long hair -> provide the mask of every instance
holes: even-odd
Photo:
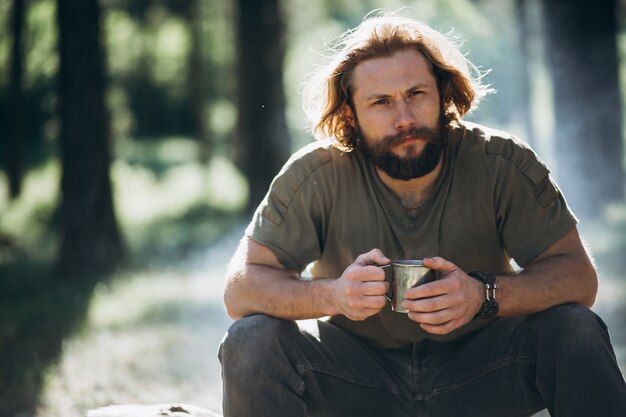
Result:
[[[351,96],[351,84],[354,71],[358,64],[369,59],[391,56],[410,47],[420,52],[431,62],[441,98],[442,119],[447,123],[460,120],[467,113],[477,107],[478,102],[492,90],[481,82],[482,74],[459,50],[456,41],[450,34],[444,35],[421,22],[388,14],[366,19],[355,29],[345,33],[331,50],[328,62],[317,70],[305,86],[303,103],[305,112],[312,125],[312,131],[317,138],[331,138],[335,146],[348,151],[353,149],[356,142],[354,122],[345,115],[346,105],[351,107],[354,112]]]

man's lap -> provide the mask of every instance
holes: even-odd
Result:
[[[551,334],[561,337],[556,329],[563,327],[565,333],[571,333],[573,326],[602,328],[603,324],[600,319],[584,307],[567,305],[532,316],[501,318],[485,329],[452,342],[442,343],[427,341],[392,350],[374,348],[358,338],[325,321],[307,321],[305,325],[264,316],[255,316],[238,322],[233,326],[248,327],[246,335],[258,334],[262,339],[250,341],[250,345],[274,343],[272,350],[284,350],[289,358],[290,364],[303,382],[302,399],[307,403],[309,415],[379,415],[383,412],[390,415],[411,415],[420,410],[426,415],[529,416],[544,406],[543,394],[536,387],[537,356],[538,338],[548,339]],[[271,331],[272,342],[267,342],[267,331]]]

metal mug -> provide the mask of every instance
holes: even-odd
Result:
[[[390,265],[384,267],[391,267],[391,283],[390,287],[391,297],[388,296],[391,302],[392,309],[396,312],[403,313],[408,313],[408,310],[401,306],[402,301],[404,301],[404,293],[409,289],[435,280],[435,276],[434,271],[424,266],[422,260],[393,260]]]

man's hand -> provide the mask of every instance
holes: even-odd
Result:
[[[378,248],[360,255],[356,259],[333,284],[333,290],[336,307],[339,313],[352,320],[358,321],[363,320],[377,313],[385,306],[387,299],[385,295],[389,289],[389,285],[385,280],[384,271],[378,265],[384,265],[389,264],[390,260],[384,256]]]
[[[483,284],[469,276],[454,264],[440,257],[424,259],[424,265],[432,270],[439,271],[441,275],[438,280],[405,291],[405,301],[401,304],[409,310],[408,317],[419,324],[425,331],[435,334],[446,334],[468,323],[478,312],[485,299],[485,292]]]

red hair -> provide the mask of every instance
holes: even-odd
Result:
[[[304,97],[304,109],[313,126],[313,132],[317,138],[330,137],[337,147],[347,150],[352,150],[356,139],[353,123],[345,114],[346,105],[351,106],[351,84],[354,71],[357,65],[366,60],[382,57],[389,57],[397,52],[407,49],[414,49],[422,53],[431,63],[438,85],[441,101],[442,117],[448,121],[458,120],[477,106],[478,102],[491,91],[487,86],[481,83],[481,73],[459,50],[454,40],[448,35],[443,35],[422,22],[395,16],[385,15],[364,20],[356,29],[346,32],[335,47],[328,63],[320,68],[308,83]]]

